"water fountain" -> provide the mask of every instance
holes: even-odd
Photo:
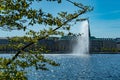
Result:
[[[86,21],[81,22],[80,28],[80,32],[81,34],[77,36],[77,43],[74,48],[73,51],[74,54],[76,54],[84,56],[88,55],[89,51],[89,38],[90,34],[89,29],[89,24],[88,20],[84,20]]]

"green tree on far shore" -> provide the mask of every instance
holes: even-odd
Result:
[[[73,24],[73,20],[74,22],[81,21],[85,20],[85,18],[80,18],[81,15],[86,13],[92,11],[92,9],[90,6],[86,6],[81,3],[75,2],[69,1],[71,0],[66,0],[69,4],[73,4],[73,6],[77,7],[78,10],[77,10],[73,12],[69,13],[65,11],[62,11],[57,14],[57,16],[55,16],[49,12],[48,13],[44,12],[44,11],[42,8],[38,10],[39,9],[34,9],[30,7],[35,0],[5,0],[0,0],[0,29],[3,30],[9,31],[14,30],[22,30],[26,32],[26,33],[27,34],[22,37],[14,37],[10,39],[10,41],[11,45],[9,45],[17,50],[17,53],[14,54],[12,58],[0,58],[0,80],[27,80],[27,76],[26,78],[25,73],[24,69],[31,67],[33,67],[37,70],[48,70],[46,64],[49,64],[55,66],[59,66],[59,64],[52,60],[48,59],[47,59],[40,53],[47,52],[47,50],[45,50],[44,46],[42,46],[38,45],[38,41],[45,39],[52,35],[59,35],[63,36],[64,34],[64,30],[66,30],[68,31],[68,35],[70,33],[71,21]],[[41,29],[37,32],[32,29],[29,29],[29,26],[33,26],[33,28],[34,28],[36,24],[42,27],[44,25],[48,28],[43,28],[41,31]],[[52,2],[47,4],[49,4],[53,3],[54,2],[58,2],[55,4],[61,5],[62,1],[63,0],[47,0],[45,1]],[[43,0],[36,0],[37,1],[40,3]],[[36,49],[29,49],[30,47]],[[13,45],[16,44],[18,45]],[[61,30],[62,28],[63,30]]]

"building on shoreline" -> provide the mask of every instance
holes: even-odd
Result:
[[[72,52],[72,51],[74,47],[77,43],[77,36],[65,36],[61,37],[50,37],[47,39],[46,39],[39,41],[39,45],[41,46],[45,46],[47,50],[48,49],[50,52]],[[90,37],[90,53],[95,52],[120,52],[120,38],[100,38]],[[14,51],[12,48],[8,47],[9,42],[8,38],[0,38],[0,51]]]
[[[118,52],[117,43],[116,44],[116,39],[112,38],[99,38],[91,37],[90,42],[91,42],[90,51],[93,52]]]

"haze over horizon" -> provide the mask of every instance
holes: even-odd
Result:
[[[88,13],[83,16],[84,17],[89,17],[90,24],[91,36],[94,36],[100,38],[115,38],[120,37],[120,9],[119,4],[120,6],[120,0],[115,1],[111,0],[73,0],[71,1],[82,2],[84,4],[89,5],[94,7],[94,10],[93,11]],[[56,15],[56,13],[63,10],[64,11],[66,11],[71,12],[76,10],[76,7],[74,7],[69,3],[68,3],[64,0],[62,4],[51,3],[44,1],[39,3],[35,2],[32,6],[32,7],[37,9],[42,7],[40,6],[42,6],[44,11],[47,11],[55,15]],[[17,36],[22,36],[26,33],[22,31],[6,31],[0,30],[1,34],[0,32],[0,37],[6,37],[10,36],[8,37]],[[78,29],[80,24],[78,24],[74,26],[78,26],[73,28],[72,27],[72,31],[77,33],[79,29]],[[38,30],[39,27],[35,27],[34,30]],[[49,3],[50,5],[47,4]]]

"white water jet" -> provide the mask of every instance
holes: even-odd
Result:
[[[90,36],[89,31],[89,24],[88,20],[84,21],[83,21],[80,26],[80,34],[81,35],[77,36],[77,43],[74,48],[73,50],[73,54],[79,55],[83,56],[83,57],[88,55],[89,51],[89,34]]]

